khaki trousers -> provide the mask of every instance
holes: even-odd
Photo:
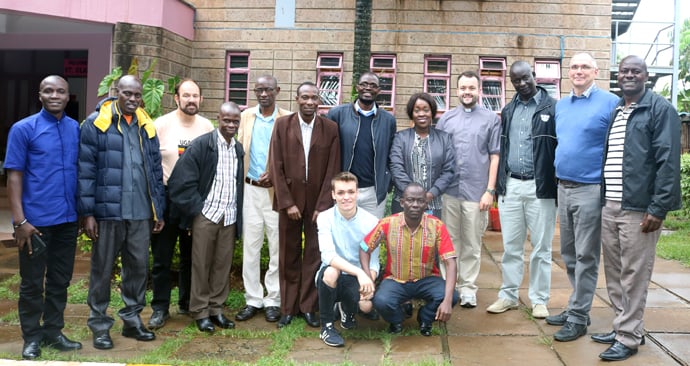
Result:
[[[220,314],[229,292],[229,273],[231,268],[236,232],[236,224],[222,226],[223,218],[217,225],[200,214],[194,220],[192,230],[193,234],[192,257],[192,272],[190,302],[190,312],[194,319],[201,319]]]
[[[644,331],[643,319],[649,285],[653,269],[657,243],[661,230],[650,233],[642,233],[640,227],[644,213],[621,209],[621,203],[607,200],[602,211],[602,244],[607,290],[616,315],[613,321],[613,329],[616,333],[616,340],[630,348],[636,349],[641,342]]]

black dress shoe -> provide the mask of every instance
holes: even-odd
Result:
[[[617,341],[615,341],[608,349],[600,354],[599,357],[604,360],[611,361],[619,361],[624,360],[636,354],[638,350],[630,348]]]
[[[28,360],[32,360],[37,358],[41,356],[40,342],[36,341],[32,341],[24,343],[22,354],[22,358]]]
[[[607,344],[613,344],[615,341],[616,331],[612,331],[608,333],[601,333],[593,334],[591,337],[592,340],[598,343]],[[643,335],[641,339],[640,345],[645,345],[645,338]]]
[[[155,310],[152,315],[148,322],[148,329],[154,330],[162,328],[166,324],[166,320],[170,318],[170,313],[166,310]]]
[[[554,339],[561,342],[566,342],[575,340],[587,333],[587,326],[583,324],[577,324],[572,322],[566,321],[562,328],[554,334]]]
[[[123,328],[122,333],[123,336],[129,338],[133,338],[139,341],[151,341],[155,339],[155,334],[147,329],[142,325],[140,325],[135,327]]]
[[[303,316],[306,322],[309,326],[317,328],[320,327],[320,322],[315,313],[311,312],[308,312],[303,314]]]
[[[275,306],[268,306],[270,307],[265,307],[265,318],[267,322],[277,322],[280,318],[280,308]]]
[[[389,327],[388,328],[388,333],[393,334],[398,334],[402,332],[402,324],[400,323],[390,323]]]
[[[246,305],[242,310],[235,315],[235,319],[239,321],[245,321],[250,319],[254,317],[260,310],[259,308],[249,305]]]
[[[431,336],[432,324],[433,323],[427,323],[421,320],[421,312],[418,311],[417,318],[417,322],[419,323],[420,327],[420,331],[421,335],[426,336]]]
[[[235,326],[234,322],[227,318],[221,313],[222,314],[212,315],[208,318],[210,319],[212,323],[221,328],[226,329],[231,329],[235,327]]]
[[[592,335],[591,338],[594,341],[598,343],[609,344],[613,344],[615,341],[616,331],[612,331],[608,333],[597,333]]]
[[[559,326],[563,326],[567,322],[568,316],[568,311],[564,311],[556,315],[548,316],[545,318],[545,322],[550,325]],[[587,326],[591,325],[591,320],[588,316],[587,322]]]
[[[293,317],[292,315],[282,315],[277,325],[278,328],[282,328],[292,323]]]
[[[212,333],[216,330],[213,324],[209,318],[203,318],[201,319],[197,319],[196,322],[197,327],[200,331],[205,332]]]
[[[69,339],[63,334],[61,333],[54,337],[44,337],[43,341],[44,345],[60,351],[70,351],[77,350],[82,348],[82,344],[80,342],[76,342]]]
[[[98,331],[93,333],[93,344],[94,348],[102,350],[113,349],[113,343],[108,330],[103,331]]]

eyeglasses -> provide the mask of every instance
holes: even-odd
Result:
[[[254,91],[256,94],[260,95],[264,93],[265,91],[268,95],[268,93],[272,93],[274,90],[274,88],[255,88]]]
[[[570,66],[570,70],[577,71],[577,70],[588,71],[593,69],[594,67],[590,65],[583,64],[581,65],[572,65]]]
[[[378,89],[379,87],[379,85],[378,84],[365,82],[360,82],[358,85],[362,88],[367,89],[365,88]]]

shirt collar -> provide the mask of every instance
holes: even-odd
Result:
[[[63,111],[60,119],[58,119],[53,115],[43,108],[41,110],[41,115],[42,117],[51,121],[55,121],[58,122],[62,120],[66,115],[64,111]]]
[[[585,90],[581,96],[576,96],[574,92],[574,90],[571,90],[570,96],[572,99],[579,98],[589,98],[592,92],[596,91],[598,88],[595,82],[593,82],[591,86]]]
[[[355,108],[357,112],[366,117],[376,114],[377,110],[376,102],[372,103],[372,109],[368,111],[363,110],[359,104],[359,99],[353,104],[355,104]]]
[[[276,106],[274,106],[274,110],[271,116],[269,117],[264,117],[261,113],[261,109],[260,105],[257,105],[256,110],[256,116],[258,119],[267,121],[271,120],[275,121],[276,117],[277,117],[278,107]]]
[[[300,113],[298,111],[297,113],[300,123],[300,125],[302,128],[306,128],[313,129],[313,128],[315,121],[316,116],[315,114],[311,122],[312,123],[307,124],[302,118]]]
[[[230,148],[234,147],[235,143],[235,138],[231,139],[230,143],[226,142],[225,138],[221,134],[219,129],[216,129],[217,133],[217,138],[219,146],[225,147],[226,148]]]
[[[537,106],[538,105],[540,104],[542,97],[542,93],[540,89],[537,89],[537,93],[527,101],[523,101],[518,95],[518,100],[522,103],[526,105],[530,104],[533,99]]]

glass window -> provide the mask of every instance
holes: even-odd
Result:
[[[560,60],[548,60],[544,59],[542,60],[535,60],[535,80],[537,84],[545,88],[548,92],[550,96],[556,99],[560,99],[560,85],[561,75]]]
[[[320,53],[317,58],[317,83],[321,100],[319,107],[319,113],[326,114],[331,107],[339,105],[341,101],[342,81],[342,76],[343,72],[342,65],[342,61],[343,55],[334,53]]]
[[[395,85],[397,61],[397,56],[389,54],[375,54],[371,56],[370,63],[370,69],[379,77],[379,93],[376,101],[379,107],[381,107],[388,111],[393,113],[395,106]]]
[[[248,107],[249,84],[250,58],[249,52],[228,52],[227,55],[226,82],[226,95],[225,100],[235,102],[242,110]]]
[[[435,56],[427,55],[425,58],[424,81],[424,91],[434,98],[438,108],[437,117],[449,109],[450,87],[450,78],[451,56]]]
[[[500,112],[505,104],[505,83],[506,63],[505,58],[481,57],[479,66],[481,87],[480,96],[481,105],[495,112]]]

